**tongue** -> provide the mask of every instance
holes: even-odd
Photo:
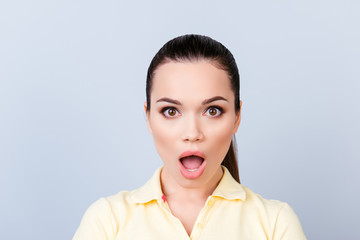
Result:
[[[182,158],[181,161],[183,166],[187,169],[195,169],[199,168],[203,161],[204,160],[200,157],[194,156],[190,156],[188,157]]]

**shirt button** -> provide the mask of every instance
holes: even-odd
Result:
[[[197,226],[200,230],[201,229],[203,228],[203,225],[200,223],[198,223]]]
[[[209,200],[208,203],[208,205],[213,205],[213,200]]]

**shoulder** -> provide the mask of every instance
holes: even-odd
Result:
[[[288,206],[289,205],[285,202],[277,200],[264,198],[263,196],[259,194],[254,192],[250,189],[242,185],[241,185],[244,190],[246,193],[246,198],[244,202],[245,204],[250,205],[256,206],[258,208],[265,210],[270,214],[275,213],[279,211],[283,208]]]
[[[103,198],[101,198],[93,203],[86,211],[76,232],[73,240],[78,240],[82,239],[86,240],[97,239],[114,239],[118,233],[126,224],[129,218],[140,216],[144,213],[144,208],[148,207],[146,203],[161,199],[162,195],[160,180],[160,176],[161,166],[155,172],[148,182],[139,188],[129,191],[122,191],[116,194]]]
[[[101,212],[105,212],[113,210],[113,209],[129,203],[129,195],[130,197],[132,191],[123,191],[116,193],[116,194],[105,197],[100,198],[90,205],[86,212],[90,212],[94,213]]]
[[[125,213],[129,203],[128,199],[131,192],[127,191],[123,191],[108,197],[104,197],[99,199],[90,205],[83,216],[79,226],[74,236],[73,240],[87,239],[112,239],[116,234],[119,228],[123,213]]]
[[[101,219],[112,219],[117,224],[122,221],[123,217],[135,203],[132,200],[132,195],[135,190],[131,191],[123,191],[116,193],[116,194],[101,198],[94,202],[86,211],[85,216],[89,215],[91,217]]]
[[[243,204],[252,210],[250,211],[255,211],[258,216],[263,224],[266,225],[274,239],[306,239],[304,234],[299,220],[296,214],[292,208],[288,203],[277,200],[271,199],[267,199],[249,189],[249,188],[242,186],[246,193],[246,199]]]

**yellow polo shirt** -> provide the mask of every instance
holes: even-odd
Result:
[[[81,223],[72,240],[103,240],[107,239],[116,240],[201,240],[271,240],[301,240],[306,239],[297,216],[288,204],[275,200],[267,200],[235,181],[227,169],[223,166],[224,174],[219,184],[213,193],[207,200],[197,219],[190,236],[190,238],[179,219],[172,215],[161,190],[160,177],[161,168],[157,169],[153,176],[144,186],[132,191],[123,191],[115,195],[105,198],[101,198],[90,206],[83,217]]]

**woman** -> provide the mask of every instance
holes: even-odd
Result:
[[[74,240],[87,239],[222,239],[287,239],[295,240],[306,239],[297,217],[288,204],[273,200],[266,200],[240,184],[233,137],[240,123],[241,102],[239,98],[239,73],[233,56],[222,44],[208,37],[196,35],[185,35],[176,38],[165,44],[154,57],[148,69],[146,91],[147,97],[144,105],[147,118],[148,129],[153,136],[155,145],[164,165],[156,171],[151,179],[141,188],[131,191],[123,191],[115,195],[98,200],[87,210],[75,235]]]

